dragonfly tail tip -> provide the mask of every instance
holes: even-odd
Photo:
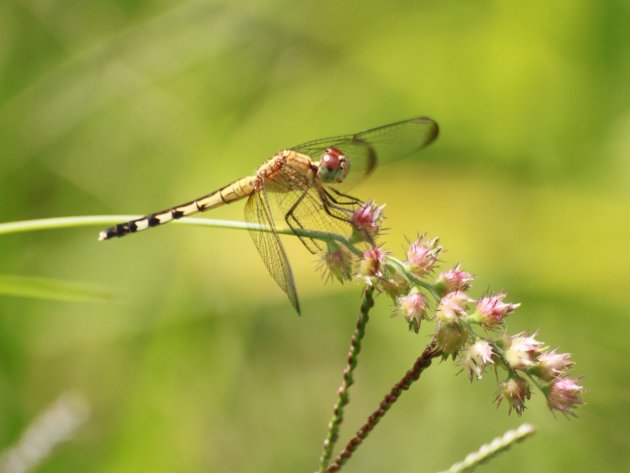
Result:
[[[108,239],[108,237],[107,232],[103,231],[99,232],[98,241],[102,241]]]

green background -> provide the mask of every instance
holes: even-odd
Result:
[[[508,321],[509,333],[539,330],[538,338],[572,355],[587,391],[577,421],[551,415],[536,391],[523,418],[540,429],[536,436],[485,467],[487,472],[628,471],[630,467],[630,385],[628,378],[630,195],[630,5],[625,1],[569,0],[549,2],[326,1],[222,2],[4,0],[0,5],[0,221],[74,215],[147,213],[197,197],[251,172],[278,149],[311,139],[351,132],[418,115],[431,116],[442,126],[439,140],[419,156],[381,169],[353,193],[386,204],[386,248],[401,256],[407,240],[424,231],[442,238],[445,266],[458,262],[478,276],[471,295],[502,289],[523,306]],[[92,416],[78,434],[49,457],[38,471],[167,472],[299,472],[316,468],[360,301],[360,285],[324,284],[314,258],[294,241],[286,241],[303,307],[300,319],[269,277],[246,232],[175,225],[121,240],[97,244],[98,227],[0,236],[0,451],[16,441],[29,422],[61,393],[71,388],[85,394]],[[347,465],[347,472],[428,472],[443,469],[522,420],[492,405],[497,383],[493,374],[472,385],[452,362],[436,363],[398,403]],[[430,333],[410,334],[386,297],[377,298],[342,435],[342,444],[419,355]],[[234,204],[207,216],[242,220],[242,204]],[[87,286],[82,292],[64,282]]]

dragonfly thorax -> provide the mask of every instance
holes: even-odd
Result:
[[[318,175],[321,180],[326,183],[331,183],[335,182],[340,183],[344,180],[349,170],[350,164],[348,159],[339,149],[332,147],[326,149],[319,162],[318,169]]]

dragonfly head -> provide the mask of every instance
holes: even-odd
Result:
[[[318,170],[318,174],[322,181],[326,183],[341,183],[345,179],[350,167],[350,162],[346,157],[339,149],[332,147],[326,149],[319,162]]]

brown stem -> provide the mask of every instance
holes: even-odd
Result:
[[[382,400],[378,409],[371,414],[363,425],[356,433],[354,437],[349,441],[344,449],[330,466],[326,469],[326,473],[331,473],[339,470],[344,463],[349,459],[356,449],[369,434],[400,396],[402,392],[408,389],[412,383],[418,379],[423,371],[430,366],[433,358],[441,355],[441,351],[437,346],[435,338],[425,349],[421,355],[417,358],[413,366]]]

